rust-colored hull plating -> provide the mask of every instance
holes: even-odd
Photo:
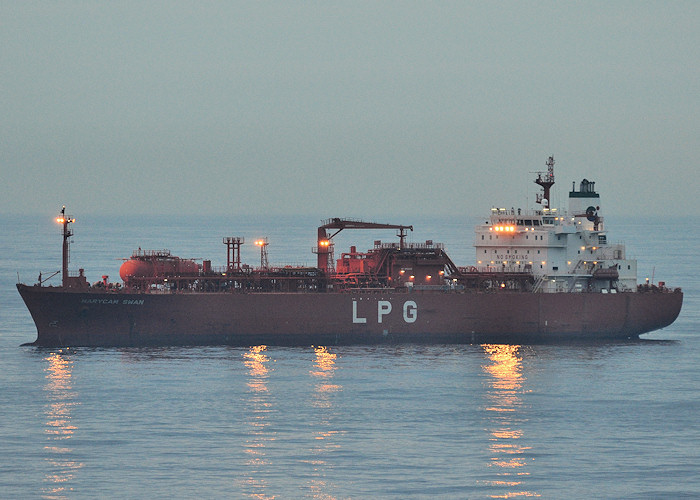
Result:
[[[467,293],[431,291],[397,292],[389,290],[334,293],[137,293],[93,291],[78,292],[60,288],[16,285],[37,326],[38,337],[34,344],[44,346],[133,346],[222,344],[244,346],[263,344],[274,345],[322,345],[414,342],[427,343],[544,342],[631,338],[670,325],[680,313],[683,296],[681,292],[651,293],[531,293],[519,292]]]

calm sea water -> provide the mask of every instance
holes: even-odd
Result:
[[[608,219],[609,240],[627,242],[629,254],[639,259],[640,275],[685,288],[685,303],[680,318],[671,326],[635,342],[562,345],[476,345],[268,348],[46,349],[19,346],[36,338],[35,328],[15,289],[17,278],[33,283],[40,271],[46,276],[60,267],[60,231],[48,217],[5,217],[0,264],[0,498],[310,498],[333,499],[398,498],[700,498],[700,280],[697,265],[700,231],[691,221]],[[169,249],[177,256],[212,259],[217,266],[226,263],[222,236],[268,237],[271,263],[312,263],[316,218],[158,217],[109,218],[78,215],[70,267],[84,267],[91,282],[106,274],[116,279],[120,261],[135,249]],[[457,264],[472,264],[472,219],[423,219],[391,222],[416,224],[414,241],[441,240]],[[375,239],[394,240],[392,232],[339,234],[337,251],[354,242],[367,249]],[[261,258],[252,245],[246,245],[242,259],[254,265]]]

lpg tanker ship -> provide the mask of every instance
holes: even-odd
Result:
[[[609,243],[594,182],[584,180],[570,191],[567,211],[550,208],[550,190],[554,182],[554,159],[550,157],[545,171],[538,173],[535,182],[541,187],[536,210],[492,208],[489,219],[475,228],[475,263],[462,267],[451,260],[442,244],[431,241],[406,242],[411,226],[337,218],[325,220],[317,230],[316,267],[269,266],[266,256],[267,240],[255,241],[261,248],[261,266],[243,265],[239,252],[245,241],[240,237],[223,237],[227,252],[226,266],[214,268],[210,260],[181,259],[167,251],[136,251],[120,268],[121,283],[100,282],[89,284],[82,268],[76,276],[68,271],[68,255],[73,219],[63,211],[57,220],[63,227],[62,286],[45,286],[41,277],[36,285],[16,285],[38,329],[37,346],[257,345],[320,345],[412,342],[425,343],[544,342],[631,338],[670,325],[680,313],[683,295],[679,288],[670,289],[663,284],[637,284],[636,260],[627,258],[624,245]],[[352,246],[335,260],[333,238],[343,229],[396,229],[398,242],[375,241],[373,247],[363,253]]]

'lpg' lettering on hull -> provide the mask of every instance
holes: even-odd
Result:
[[[413,323],[417,320],[418,308],[415,301],[410,300],[403,303],[403,319],[405,323]],[[379,324],[383,323],[384,317],[391,314],[393,308],[392,303],[388,301],[381,300],[377,302],[377,323]],[[357,300],[352,300],[352,322],[355,324],[367,324],[367,318],[358,316],[358,309]]]
[[[368,319],[364,318],[361,318],[357,316],[357,301],[353,300],[352,305],[353,303],[352,309],[353,317],[352,315],[353,321],[353,323],[360,324],[366,323]]]

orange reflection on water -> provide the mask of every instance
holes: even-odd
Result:
[[[45,432],[48,442],[43,448],[48,454],[46,460],[49,465],[49,470],[45,475],[44,482],[48,484],[44,489],[43,498],[64,498],[73,490],[70,484],[79,469],[83,467],[83,463],[72,459],[71,455],[73,451],[69,441],[74,435],[78,428],[72,421],[72,409],[78,405],[77,396],[72,387],[72,361],[69,352],[60,351],[49,354],[44,360],[48,363],[45,369],[46,382],[44,389],[47,399],[45,414],[47,418]]]
[[[266,377],[270,369],[264,364],[270,361],[269,357],[265,353],[268,347],[264,345],[260,345],[249,348],[251,349],[243,355],[247,359],[244,363],[250,371],[250,376],[257,381],[257,379]],[[265,390],[266,390],[266,387],[261,387]]]
[[[327,380],[332,378],[337,367],[335,364],[337,355],[328,351],[327,347],[323,346],[314,346],[315,357],[313,368],[309,373],[315,377],[321,379],[320,383],[316,385],[315,392],[316,397],[314,398],[313,405],[317,407],[330,407],[330,399],[326,397],[319,397],[324,393],[333,393],[342,389],[342,387]]]
[[[247,497],[263,500],[275,499],[275,495],[269,495],[266,491],[268,486],[264,478],[259,477],[270,463],[266,455],[266,449],[270,442],[275,440],[275,433],[270,431],[269,413],[273,411],[273,405],[267,384],[271,369],[268,365],[271,360],[266,354],[267,345],[252,346],[248,351],[243,354],[244,364],[248,370],[248,380],[249,396],[246,402],[247,412],[248,439],[246,439],[244,452],[247,457],[245,463],[248,468],[248,476],[241,479],[243,489]]]
[[[335,363],[337,355],[328,351],[327,347],[323,346],[315,346],[314,350],[316,358],[314,364],[315,370],[310,372],[312,375],[320,377],[331,377],[336,368]]]
[[[341,432],[334,428],[337,414],[334,405],[333,395],[342,390],[342,386],[331,382],[337,368],[336,362],[337,355],[330,352],[326,346],[314,346],[315,357],[313,366],[309,373],[313,377],[318,380],[312,396],[311,406],[316,409],[315,415],[317,416],[312,433],[313,444],[309,450],[312,458],[305,461],[313,467],[312,477],[309,481],[310,498],[332,500],[336,498],[331,492],[335,487],[325,479],[325,470],[329,467],[328,460],[328,455],[341,448],[335,439]]]
[[[482,346],[491,363],[482,367],[485,372],[491,376],[489,383],[492,390],[487,394],[491,404],[484,409],[490,414],[489,420],[493,425],[489,430],[491,436],[489,448],[491,455],[490,466],[499,468],[498,475],[504,477],[512,476],[513,479],[488,481],[489,485],[510,490],[523,484],[521,478],[530,474],[524,469],[530,462],[524,453],[532,448],[521,444],[519,440],[523,438],[523,431],[516,426],[523,421],[521,396],[524,377],[522,373],[522,358],[519,353],[520,345],[504,345],[486,344]],[[506,491],[489,495],[492,498],[539,497],[539,494],[527,491]]]

